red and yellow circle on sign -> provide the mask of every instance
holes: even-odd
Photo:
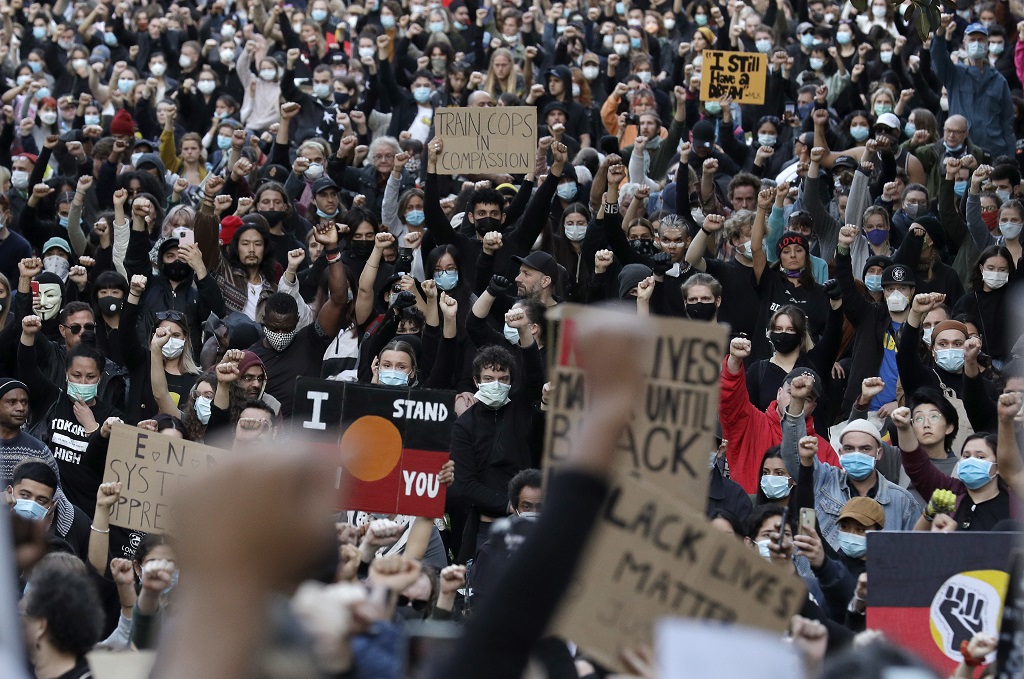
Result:
[[[359,418],[349,425],[341,439],[340,447],[343,452],[345,469],[357,479],[364,482],[374,482],[382,479],[392,472],[401,459],[403,442],[400,431],[391,421],[379,416],[365,416]]]

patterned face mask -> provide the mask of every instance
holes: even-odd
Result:
[[[270,345],[275,351],[282,352],[287,349],[297,334],[298,330],[294,330],[290,332],[275,332],[263,327],[264,335]]]

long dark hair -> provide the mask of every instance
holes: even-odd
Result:
[[[227,257],[231,267],[244,269],[238,255],[238,245],[242,235],[253,230],[257,231],[263,239],[264,245],[264,252],[263,259],[260,265],[260,272],[264,279],[271,281],[276,281],[278,276],[276,262],[273,256],[273,247],[268,230],[262,223],[254,221],[245,221],[234,233],[227,249]],[[263,222],[267,221],[261,216],[256,215]]]
[[[777,500],[767,497],[760,485],[761,471],[764,467],[765,463],[770,459],[783,459],[780,446],[774,446],[766,450],[757,469],[758,473],[758,482],[756,496],[754,500],[754,505],[757,506],[768,504],[776,504]],[[787,501],[793,494],[796,486],[790,488],[790,495],[786,497]]]
[[[985,261],[993,257],[1002,257],[1008,262],[1009,276],[1009,281],[1007,285],[1011,284],[1015,280],[1017,273],[1016,264],[1011,253],[1005,246],[991,245],[984,250],[979,256],[972,269],[969,277],[968,286],[972,291],[979,292],[984,292],[984,283],[981,271],[981,267],[984,265]]]

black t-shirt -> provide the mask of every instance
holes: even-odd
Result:
[[[764,331],[768,326],[772,315],[784,306],[792,305],[801,309],[807,317],[809,334],[815,342],[820,338],[828,318],[830,307],[828,299],[820,286],[813,288],[793,285],[775,270],[767,269],[763,272],[759,287],[760,299],[756,321],[756,327],[761,331],[752,333],[753,355],[755,359],[771,358],[772,350]],[[749,307],[743,311],[748,315],[752,315]]]
[[[192,388],[196,382],[197,376],[188,374],[176,375],[164,372],[167,380],[168,391],[178,407],[182,408],[187,401]]]
[[[83,657],[76,662],[76,666],[56,679],[87,679],[92,676],[87,662]]]
[[[991,531],[999,522],[1011,518],[1010,509],[1009,494],[1002,488],[997,496],[989,500],[979,503],[972,502],[969,495],[965,496],[961,501],[956,511],[955,516],[959,530],[982,531]]]
[[[62,487],[69,500],[78,507],[95,507],[97,489],[102,481],[104,459],[88,460],[85,455],[90,436],[74,415],[72,401],[62,390],[46,415],[46,441],[51,449],[59,467]],[[97,399],[91,409],[97,423],[102,424],[108,417],[121,417],[121,412]]]
[[[286,349],[280,352],[265,346],[261,340],[249,348],[261,359],[266,369],[268,380],[266,392],[281,402],[281,417],[288,418],[293,410],[295,382],[298,377],[320,378],[323,365],[323,356],[333,337],[326,334],[320,327],[318,320],[300,330]]]
[[[757,313],[753,311],[759,307],[760,302],[757,292],[757,283],[753,268],[744,266],[733,260],[726,262],[705,258],[707,272],[720,282],[723,289],[721,306],[718,311],[718,321],[729,324],[732,335],[744,334],[748,337],[753,337]]]

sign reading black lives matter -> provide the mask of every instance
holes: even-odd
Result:
[[[578,644],[586,654],[612,670],[623,670],[617,652],[624,647],[652,643],[655,620],[669,615],[748,625],[783,632],[807,596],[800,578],[761,558],[757,551],[712,528],[704,515],[711,452],[717,449],[715,437],[718,410],[720,365],[729,345],[725,326],[679,319],[651,318],[657,329],[646,387],[633,409],[633,418],[619,442],[619,465],[589,546],[551,631]],[[560,329],[550,377],[554,389],[546,428],[545,469],[556,472],[586,426],[588,397],[585,371],[577,364],[575,351],[576,319],[584,308],[560,304]],[[608,311],[608,324],[634,322],[635,318]],[[616,370],[614,365],[587,368]]]
[[[323,445],[337,460],[336,487],[338,491],[337,508],[437,518],[444,515],[446,487],[440,484],[438,475],[443,464],[447,462],[454,420],[454,392],[440,390],[395,388],[301,378],[297,382],[292,424],[293,434]]]
[[[443,150],[437,162],[437,174],[448,175],[490,173],[527,174],[535,165],[537,133],[537,108],[529,106],[517,107],[495,107],[489,108],[467,107],[439,108],[435,110],[433,122],[437,138],[443,141]]]

